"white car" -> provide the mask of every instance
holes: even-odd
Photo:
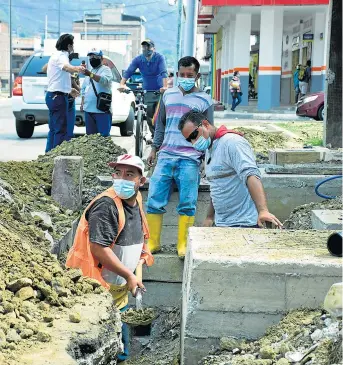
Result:
[[[33,134],[35,126],[47,124],[49,119],[49,112],[45,102],[45,96],[48,84],[46,73],[42,73],[42,67],[47,64],[50,57],[39,52],[33,55],[26,61],[21,70],[13,85],[12,108],[16,121],[16,129],[17,133],[20,138],[30,138]],[[121,77],[115,65],[108,57],[104,56],[103,63],[111,68],[114,80],[112,84],[112,125],[120,127],[120,132],[122,136],[128,136],[133,134],[135,111],[135,98],[133,93],[121,93],[117,90],[120,83]],[[80,112],[81,97],[76,98],[76,126],[84,126],[85,122],[84,112]],[[80,65],[83,60],[87,61],[87,57],[81,57],[70,62],[74,65]],[[80,74],[80,83],[84,81],[84,76]]]

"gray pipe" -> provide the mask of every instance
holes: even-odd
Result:
[[[185,31],[184,35],[185,43],[183,52],[183,56],[195,56],[196,50],[196,38],[197,28],[198,6],[198,1],[194,0],[186,0],[186,16]]]

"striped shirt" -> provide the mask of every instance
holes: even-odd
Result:
[[[160,106],[156,120],[154,140],[153,146],[159,151],[159,159],[163,158],[178,157],[190,159],[198,161],[203,153],[194,149],[191,143],[186,141],[178,127],[179,122],[182,116],[191,110],[202,112],[206,116],[208,121],[213,125],[213,102],[210,96],[204,92],[199,91],[183,95],[178,86],[166,90],[161,100]]]

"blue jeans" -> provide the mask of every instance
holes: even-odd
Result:
[[[68,99],[68,105],[67,124],[67,139],[68,141],[74,137],[74,130],[76,114],[75,104],[75,100],[74,98],[72,99]]]
[[[126,323],[122,323],[122,340],[124,347],[124,352],[121,354],[117,355],[117,358],[120,362],[123,361],[127,360],[129,357],[129,344],[130,340],[129,331],[129,327]],[[120,312],[123,312],[127,310],[128,308],[128,306],[126,306],[121,309],[120,308]]]
[[[179,203],[177,207],[177,211],[179,215],[194,216],[196,212],[196,206],[198,194],[198,190],[200,178],[199,173],[199,166],[198,162],[188,159],[176,158],[168,158],[158,159],[153,175],[150,180],[147,204],[147,213],[154,214],[163,214],[166,212],[165,208],[169,201],[170,196],[173,190],[173,180],[176,184],[179,192]]]
[[[87,135],[100,133],[103,137],[106,137],[110,135],[111,128],[112,124],[112,115],[109,113],[93,113],[85,112],[85,116],[86,132]]]
[[[236,93],[231,93],[232,99],[232,108],[230,108],[234,111],[237,106],[241,103],[242,99],[242,98],[239,92]],[[234,97],[234,94],[236,94],[237,97]]]
[[[67,140],[67,119],[68,103],[68,99],[67,95],[58,95],[51,92],[47,92],[45,98],[47,106],[49,110],[49,130],[45,152],[48,152],[52,149],[61,144],[63,141]]]

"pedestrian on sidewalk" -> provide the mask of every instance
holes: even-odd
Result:
[[[201,76],[199,72],[200,66],[198,60],[193,57],[185,57],[180,59],[178,63],[177,86],[169,89],[163,94],[156,120],[156,129],[151,152],[147,162],[151,167],[154,163],[158,152],[158,160],[150,181],[147,204],[147,215],[150,231],[149,247],[152,252],[158,252],[161,248],[160,241],[163,219],[173,186],[174,181],[179,191],[179,203],[177,207],[178,217],[178,235],[177,249],[179,258],[185,258],[188,228],[193,225],[196,209],[199,181],[199,167],[203,153],[195,150],[190,142],[185,140],[178,128],[179,120],[186,111],[197,110],[203,113],[209,122],[213,124],[213,103],[210,96],[196,87],[196,82]]]
[[[254,228],[263,227],[266,222],[270,222],[281,229],[282,223],[268,210],[266,197],[261,180],[261,175],[256,163],[254,153],[249,143],[241,133],[228,129],[224,126],[217,128],[212,125],[204,114],[192,111],[185,114],[180,120],[179,127],[185,139],[191,142],[197,151],[206,152],[205,161],[205,172],[210,185],[211,200],[209,209],[203,225],[207,227],[215,226],[222,227],[235,227]]]
[[[71,88],[71,73],[84,73],[85,69],[83,66],[71,66],[69,60],[69,55],[74,52],[73,43],[74,45],[74,37],[70,34],[64,34],[57,40],[56,47],[57,51],[49,59],[47,70],[48,86],[45,100],[49,111],[49,131],[47,139],[46,152],[47,152],[59,145],[64,141],[68,139],[67,134],[68,95],[70,94],[75,98],[78,94],[77,90]]]
[[[234,71],[233,76],[230,82],[230,91],[232,98],[232,105],[231,110],[234,112],[237,106],[241,103],[243,94],[241,90],[241,86],[240,77],[239,71]]]
[[[76,233],[73,247],[70,249],[66,263],[67,268],[80,268],[83,275],[97,280],[112,294],[115,306],[121,311],[125,311],[128,307],[128,292],[135,296],[138,288],[145,290],[140,277],[133,274],[141,271],[142,264],[152,265],[154,260],[145,242],[149,235],[148,225],[144,214],[141,195],[138,188],[144,184],[146,179],[143,175],[144,163],[138,156],[124,155],[118,157],[117,161],[109,163],[109,166],[114,168],[113,179],[113,186],[92,200],[84,212],[79,223]],[[122,334],[122,339],[124,346],[124,353],[118,355],[119,362],[127,360],[129,356],[129,331],[127,325],[123,323]]]
[[[293,79],[295,94],[295,104],[297,104],[299,99],[300,90],[299,83],[299,73],[301,65],[299,63],[296,67],[296,69],[293,75]]]
[[[302,97],[306,95],[308,91],[311,78],[311,62],[309,59],[306,64],[306,67],[301,66],[300,70],[298,75],[300,92]]]
[[[103,58],[103,51],[94,47],[87,55],[89,58],[89,62],[92,68],[91,70],[86,69],[84,73],[86,77],[83,83],[81,90],[82,99],[81,102],[80,111],[84,111],[85,113],[86,134],[88,135],[100,133],[104,137],[110,136],[110,133],[112,125],[112,114],[110,109],[106,111],[100,110],[98,108],[97,100],[100,93],[112,94],[112,86],[113,76],[110,68],[102,64]]]

